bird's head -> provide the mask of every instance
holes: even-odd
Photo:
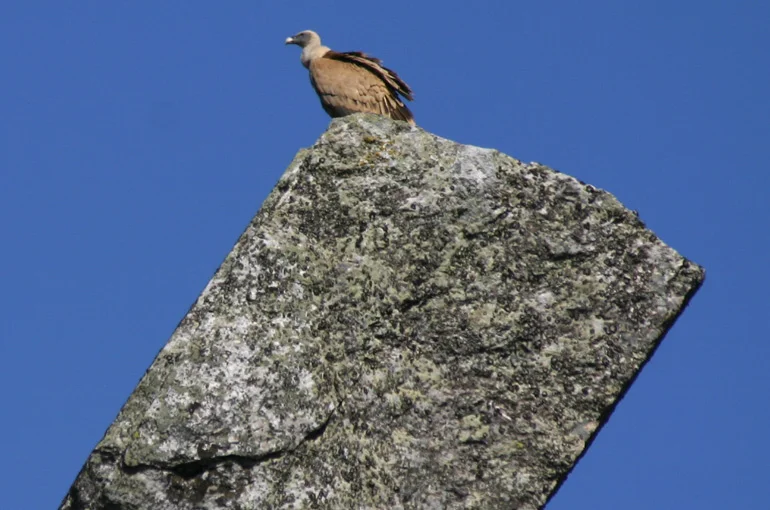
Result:
[[[303,48],[314,45],[320,45],[320,38],[316,32],[309,30],[304,31],[300,32],[295,35],[290,37],[285,40],[285,44],[295,44]]]

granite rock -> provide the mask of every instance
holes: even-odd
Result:
[[[86,463],[63,502],[61,509],[462,508],[541,508],[568,473],[704,279],[704,272],[662,242],[610,194],[536,163],[526,164],[494,150],[462,145],[383,117],[360,114],[334,120],[314,146],[299,152],[240,239],[165,346]]]

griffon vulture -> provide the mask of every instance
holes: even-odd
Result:
[[[396,73],[382,65],[380,60],[360,52],[336,52],[321,44],[321,40],[317,33],[307,30],[286,39],[285,44],[296,44],[302,48],[301,62],[309,71],[311,83],[319,97],[323,108],[332,117],[340,117],[359,112],[374,113],[415,124],[412,114],[399,96],[411,101],[413,98],[411,89]]]

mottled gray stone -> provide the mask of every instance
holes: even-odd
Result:
[[[313,147],[300,151],[239,241],[159,355],[88,460],[62,504],[62,509],[461,508],[540,508],[564,478],[704,278],[703,270],[664,244],[611,195],[536,163],[526,164],[495,151],[455,143],[407,125],[367,114],[336,119]]]

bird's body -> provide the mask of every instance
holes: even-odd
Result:
[[[321,44],[320,37],[313,31],[304,31],[286,40],[286,44],[296,44],[302,47],[301,62],[309,71],[311,83],[318,95],[324,110],[332,117],[339,117],[359,112],[375,113],[414,124],[413,115],[399,96],[412,101],[412,92],[408,85],[393,71],[383,66],[380,60],[360,52],[336,52]]]

